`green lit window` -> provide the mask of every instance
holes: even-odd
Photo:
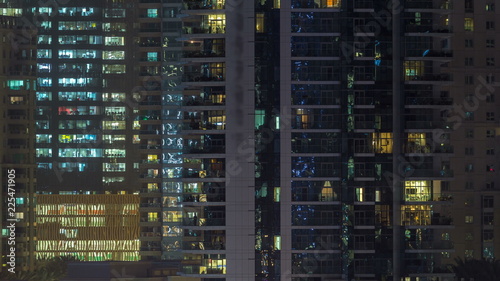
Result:
[[[8,80],[7,83],[8,88],[12,90],[21,90],[24,86],[24,81],[22,80]]]
[[[158,9],[147,9],[147,17],[150,18],[157,18],[158,16]]]
[[[147,61],[158,61],[158,53],[156,52],[148,52],[147,55]]]
[[[24,199],[23,197],[18,197],[20,198],[16,198],[16,205],[21,206],[19,205],[24,205],[25,200]]]

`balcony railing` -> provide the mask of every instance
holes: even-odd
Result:
[[[414,202],[443,201],[452,201],[453,199],[452,195],[440,193],[413,193],[411,194],[405,194],[405,202]]]
[[[192,10],[201,9],[225,9],[225,5],[222,3],[209,3],[212,2],[216,2],[214,1],[197,1],[185,0],[183,4],[184,9]]]
[[[442,144],[444,145],[435,145],[435,148],[430,145],[425,145],[405,144],[404,147],[404,152],[407,153],[451,153],[455,152],[453,147],[454,146]]]
[[[451,2],[449,1],[442,1],[422,0],[416,0],[412,1],[406,1],[405,4],[405,8],[408,9],[444,9],[446,10],[451,9]]]
[[[215,52],[197,51],[193,51],[189,52],[185,51],[184,53],[183,51],[183,57],[188,58],[197,58],[216,57],[223,57],[225,56],[225,52]]]
[[[200,146],[198,147],[184,147],[184,152],[187,153],[197,154],[202,153],[225,153],[225,146],[208,146],[202,147],[204,146]]]
[[[421,97],[408,97],[407,96],[405,105],[452,105],[453,103],[453,99],[451,98],[441,98]]]
[[[451,33],[452,31],[451,27],[449,26],[428,25],[417,25],[407,24],[406,27],[406,32],[413,33]]]
[[[187,218],[183,220],[183,225],[186,226],[224,226],[225,224],[225,218],[201,218],[191,219]]]
[[[421,75],[409,76],[405,76],[405,81],[451,81],[453,80],[451,75],[443,73],[444,74],[434,75]]]
[[[222,242],[218,243],[207,242],[199,241],[195,241],[191,242],[183,242],[183,250],[224,250],[225,248],[225,243]]]
[[[453,170],[444,170],[424,169],[408,169],[404,174],[404,176],[409,177],[452,177],[455,175],[454,174]]]

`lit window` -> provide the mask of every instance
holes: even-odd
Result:
[[[474,31],[474,25],[473,18],[465,18],[464,25],[465,31]]]
[[[102,68],[102,72],[105,74],[124,74],[126,71],[126,65],[114,64],[103,64]]]
[[[473,222],[473,216],[465,216],[465,223],[470,224],[474,223]]]
[[[24,80],[8,80],[7,83],[8,88],[12,90],[20,90],[24,88]]]
[[[103,101],[110,102],[121,102],[125,100],[125,97],[126,99],[125,93],[103,93],[102,96]]]
[[[405,80],[415,80],[419,78],[420,76],[424,75],[424,63],[421,61],[406,61],[404,62],[405,72]]]
[[[483,248],[483,258],[489,260],[493,260],[495,258],[494,251],[494,247],[492,246],[486,246],[484,247]]]
[[[158,16],[158,9],[147,9],[147,17],[150,18],[157,18]]]
[[[147,55],[147,61],[159,61],[158,54],[157,52],[148,52]]]
[[[113,36],[115,37],[105,37],[105,45],[108,46],[121,46],[125,45],[125,41],[124,37],[119,37]]]
[[[125,11],[125,9],[106,9],[104,12],[104,16],[107,18],[124,18],[126,14]]]
[[[36,156],[39,157],[52,157],[52,149],[50,148],[37,148],[36,151]]]
[[[465,259],[473,259],[474,255],[473,256],[474,250],[465,250],[464,257],[465,255]]]
[[[126,127],[126,122],[124,121],[103,121],[103,129],[106,130],[124,130]]]
[[[125,172],[126,168],[126,164],[124,163],[103,163],[103,172]]]
[[[103,51],[103,59],[112,60],[121,60],[125,59],[125,51]]]
[[[493,3],[489,3],[487,4],[486,5],[486,11],[491,11],[489,12],[494,11],[495,11],[495,4]]]
[[[264,13],[257,13],[256,16],[256,32],[259,33],[263,33],[264,31]]]

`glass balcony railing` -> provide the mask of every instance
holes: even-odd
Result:
[[[426,169],[409,169],[403,174],[407,177],[451,177],[455,176],[453,170],[447,169],[440,170]]]
[[[414,0],[410,1],[406,1],[405,4],[405,8],[408,9],[444,9],[446,10],[451,9],[451,2],[449,1],[442,1],[422,0]]]
[[[186,226],[224,226],[225,224],[225,218],[185,218],[183,221],[183,225]]]
[[[225,1],[219,0],[205,0],[201,1],[191,0],[184,0],[184,1],[183,5],[184,9],[192,10],[203,9],[224,9],[225,7]]]
[[[422,25],[409,24],[405,25],[405,32],[412,33],[451,33],[453,32],[451,27],[449,26],[429,25]]]
[[[423,97],[406,97],[406,105],[452,105],[453,103],[453,98],[443,98]]]
[[[405,202],[414,202],[443,201],[452,201],[453,199],[452,195],[448,194],[438,193],[413,193],[409,194],[405,194],[404,196],[405,198]]]
[[[404,152],[407,153],[453,153],[454,151],[453,146],[444,144],[440,145],[435,145],[434,147],[430,145],[423,145],[409,144],[405,144],[404,147]]]
[[[453,81],[452,76],[453,75],[442,73],[444,74],[439,74],[435,75],[431,74],[421,75],[405,76],[405,81],[444,81],[442,82],[449,81]]]
[[[197,241],[193,242],[183,242],[183,247],[182,245],[183,250],[225,250],[225,243],[221,242],[220,243],[212,242]]]

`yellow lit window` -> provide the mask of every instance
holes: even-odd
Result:
[[[224,14],[219,14],[217,15],[208,15],[208,22],[210,33],[225,33],[226,20]]]
[[[431,181],[405,181],[405,201],[428,201],[432,199],[432,194]]]
[[[148,215],[148,221],[150,222],[154,222],[158,221],[158,213],[156,212],[149,212]]]
[[[373,143],[374,148],[376,153],[392,153],[393,145],[393,137],[392,133],[372,133]]]
[[[473,18],[465,18],[464,23],[464,25],[465,31],[474,31],[474,23]]]
[[[256,16],[256,32],[259,33],[263,33],[264,31],[264,14],[262,13],[257,13]]]
[[[424,75],[424,63],[421,61],[406,61],[404,62],[405,76],[405,80],[418,80],[419,78],[420,77]]]

